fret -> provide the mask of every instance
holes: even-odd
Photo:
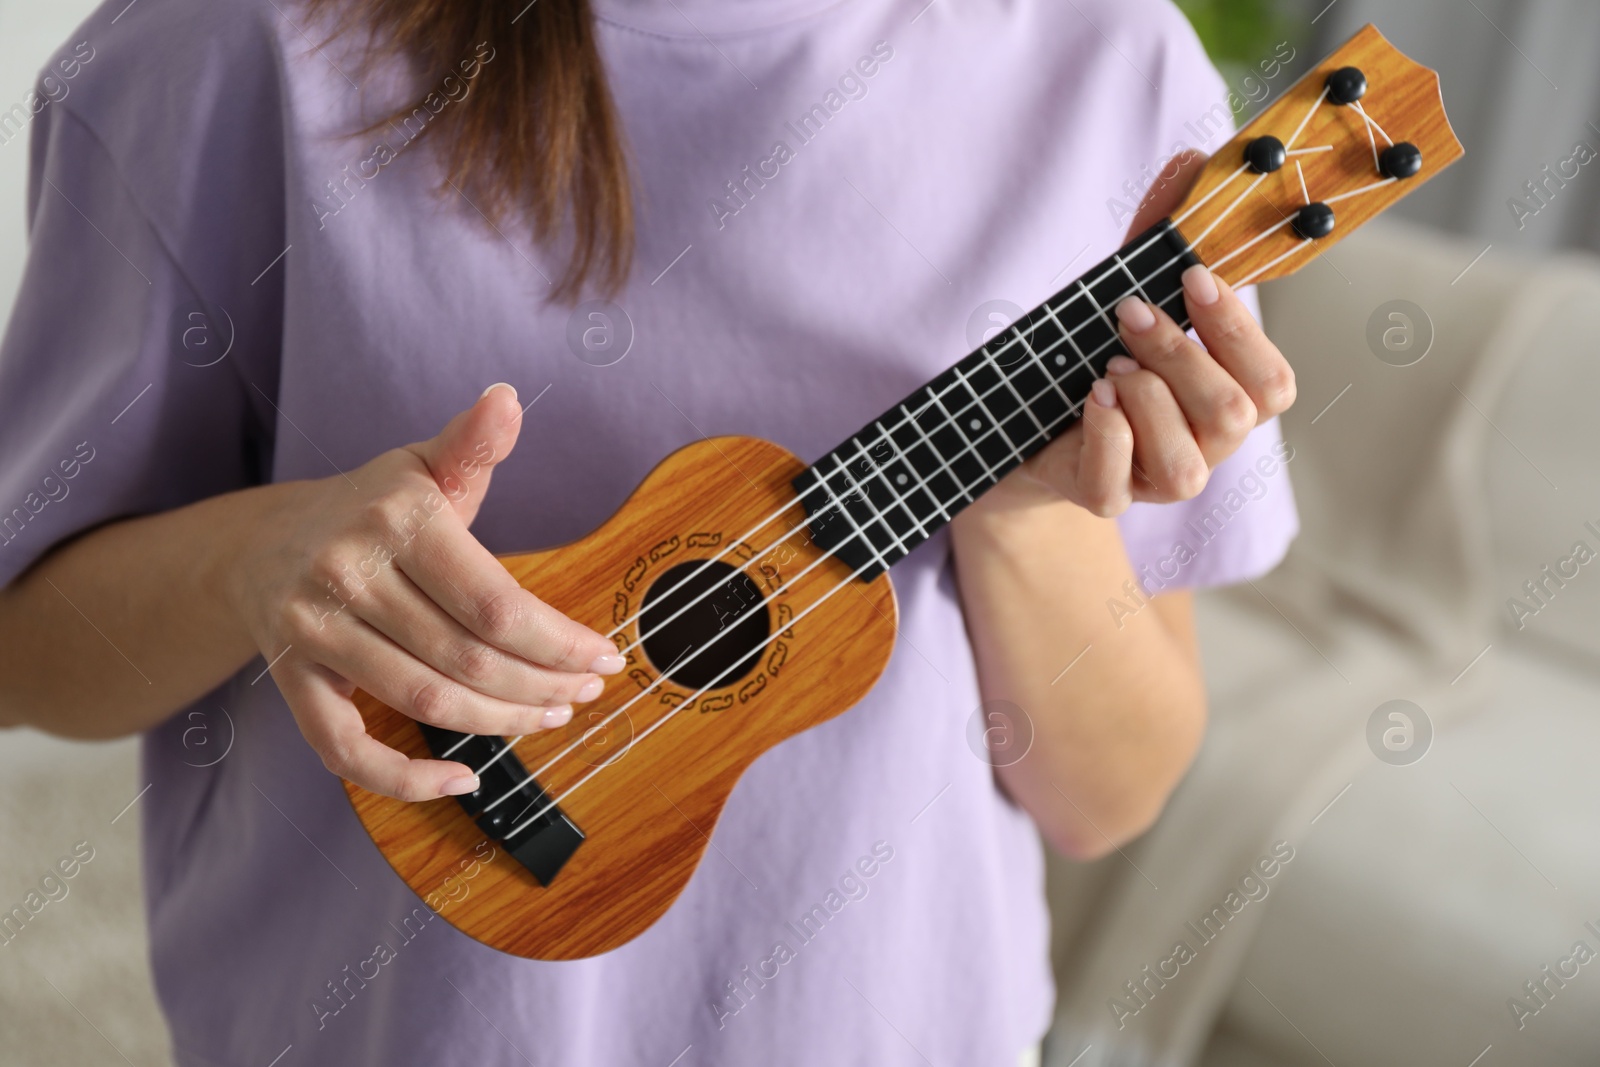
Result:
[[[902,403],[898,408],[904,414],[909,425],[914,429],[926,448],[937,460],[939,465],[948,476],[955,487],[971,504],[975,499],[967,490],[966,484],[962,482],[928,436],[907,407]],[[935,497],[941,503],[941,511],[945,510],[942,497]],[[949,503],[955,503],[952,497]]]
[[[822,484],[831,499],[835,502],[833,506],[845,519],[859,539],[871,553],[875,560],[886,569],[890,565],[886,560],[876,544],[871,539],[849,510],[848,504],[837,496],[832,487],[824,480]]]
[[[1071,330],[1061,323],[1057,310],[1047,301],[1043,306],[1057,327],[1061,329],[1067,342],[1078,357],[1078,364],[1063,373],[1063,377],[1071,374],[1081,368],[1088,369],[1093,377],[1098,378],[1088,357],[1079,346]],[[1055,361],[1058,366],[1064,366],[1068,361],[1064,353],[1058,353]]]
[[[890,482],[883,468],[888,461],[875,444],[869,451],[864,434],[873,427],[868,427],[849,439],[856,450],[851,462],[858,456],[861,460],[862,476],[858,483],[862,495],[888,522],[891,532],[900,541],[906,541],[913,529],[922,532],[922,524],[913,510],[907,507],[902,495]],[[874,483],[883,487],[881,492],[886,498],[885,504],[879,506],[874,500]]]
[[[984,361],[977,358],[982,355],[989,364],[1002,371],[1023,361],[1021,355],[1011,355],[1007,358],[1002,358],[1014,345],[1014,335],[1018,330],[1018,324],[1015,323],[1001,331],[962,361],[960,365]]]
[[[1057,309],[1047,302],[1041,308],[1049,318],[1053,327],[1061,332],[1065,344],[1077,358],[1074,362],[1066,353],[1058,348],[1052,361],[1059,369],[1052,376],[1069,400],[1071,413],[1075,416],[1081,414],[1093,383],[1100,375],[1092,361],[1093,353],[1083,351],[1074,335],[1074,330],[1082,327],[1075,325],[1068,326],[1069,321],[1060,316],[1065,313],[1065,308]]]
[[[1065,352],[1056,352],[1067,340],[1067,332],[1048,303],[1037,311],[1037,325],[1032,326],[1029,334],[1018,333],[1018,341],[1059,397],[1066,402],[1067,408],[1072,408],[1072,399],[1061,386],[1062,377],[1050,370],[1050,363],[1045,363],[1045,357],[1055,351],[1060,361],[1052,360],[1059,366],[1066,366],[1070,361]]]
[[[971,403],[964,405],[957,417],[957,430],[965,437],[971,434],[971,446],[982,455],[986,466],[992,466],[996,482],[1009,470],[1007,464],[1019,465],[1025,460],[1011,436],[1003,431],[1002,420],[1005,416],[999,417],[982,401],[962,370],[959,363],[953,369],[955,377],[971,399]],[[985,428],[985,416],[989,426],[1000,430],[1000,439],[989,445],[990,453],[985,456],[983,449],[993,436]],[[1003,445],[1004,453],[997,453],[994,445]]]
[[[987,477],[993,480],[993,473],[961,434],[947,413],[935,398],[918,410],[914,418],[920,429],[932,440],[937,451],[949,464],[962,490],[969,490]]]
[[[876,465],[874,458],[861,449],[858,441],[859,433],[845,444],[853,447],[853,453],[847,461],[843,446],[832,453],[836,468],[825,476],[825,480],[831,482],[830,487],[838,498],[847,502],[862,502],[870,513],[870,521],[882,524],[891,540],[903,532],[887,521],[889,516],[873,497],[870,487],[867,483]],[[851,469],[857,462],[858,454],[862,478],[858,479]],[[848,490],[842,491],[836,481],[841,477],[849,482]]]
[[[894,483],[904,490],[911,478],[915,478],[917,485],[928,502],[947,522],[950,517],[920,472],[890,434],[881,419],[875,424],[880,439],[892,448],[899,462],[909,474],[903,472],[894,474]],[[916,523],[923,539],[931,536],[920,520]],[[902,494],[902,500],[909,498]],[[915,517],[914,509],[911,514]]]
[[[1080,418],[1093,381],[1104,374],[1105,361],[1122,350],[1117,325],[1107,310],[1135,293],[1187,326],[1180,273],[1199,260],[1168,220],[1162,220],[882,415],[793,480],[812,519],[812,539],[868,582],[932,536],[966,506]],[[820,482],[835,502],[822,508],[804,494]],[[834,509],[844,514],[844,523],[827,521]]]
[[[1050,388],[1061,398],[1065,405],[1065,410],[1069,412],[1076,406],[1072,400],[1061,387],[1060,383],[1050,374],[1048,368],[1029,337],[1019,333],[1018,340],[1023,346],[1046,379]],[[1057,419],[1053,418],[1045,425],[1053,425]],[[1051,312],[1050,319],[1054,322],[1054,316]]]
[[[997,422],[1017,414],[1012,408],[1010,398],[1002,396],[994,398],[994,404],[979,405],[979,399],[1001,389],[1001,372],[979,350],[951,368],[948,374],[953,379],[947,387],[940,390],[941,395],[952,401],[954,418],[970,427],[970,420],[975,416]],[[958,391],[959,386],[966,386],[965,398]],[[1003,407],[1003,414],[995,415]]]
[[[873,514],[873,520],[889,537],[894,543],[893,547],[903,555],[908,549],[903,539],[902,532],[891,523],[886,509],[880,508],[872,498],[869,490],[857,480],[839,456],[835,454],[835,474],[843,475],[849,482],[853,490],[858,491],[862,501]]]
[[[1087,299],[1100,320],[1106,327],[1109,334],[1108,339],[1096,346],[1090,356],[1096,355],[1110,345],[1114,345],[1119,343],[1120,334],[1116,325],[1102,306],[1100,301],[1096,300],[1091,287],[1081,278],[1077,283],[1083,296]],[[1101,376],[1097,371],[1096,376]]]
[[[937,392],[929,389],[933,402],[945,416],[946,424],[962,441],[965,446],[963,453],[970,456],[983,467],[985,473],[993,483],[998,483],[1000,478],[989,465],[986,458],[974,445],[972,441],[946,407]],[[981,428],[981,421],[977,428]]]
[[[916,543],[927,536],[922,524],[910,507],[903,493],[890,481],[882,460],[878,459],[867,451],[862,440],[862,434],[857,434],[854,440],[857,454],[862,458],[870,472],[868,479],[876,479],[889,498],[886,505],[877,509],[883,515],[892,517],[891,509],[897,509],[904,517],[904,528],[892,521],[888,524],[900,546],[904,548],[913,530],[921,536]],[[871,503],[871,488],[862,485],[862,490]]]
[[[1029,425],[1034,415],[1020,396],[1014,397],[1004,387],[1006,376],[981,348],[953,367],[952,372],[972,398],[972,403],[964,405],[956,414],[957,419],[967,424],[974,434],[974,444],[982,450],[988,432],[971,426],[972,419],[977,415],[981,428],[983,417],[999,428],[1001,439],[988,444],[992,454],[985,457],[995,469],[1001,472],[1037,434]],[[1006,444],[1004,450],[996,446]]]
[[[1151,299],[1138,278],[1134,275],[1126,262],[1121,258],[1120,254],[1114,254],[1113,258],[1122,271],[1133,284],[1134,289],[1147,304],[1159,306],[1157,302]]]
[[[1034,441],[1047,441],[1048,437],[1036,412],[1031,404],[1017,397],[1020,407],[1018,411],[1004,419],[1001,426],[1004,435],[1012,446],[1012,450],[1022,456],[1023,461],[1032,454]],[[992,399],[997,398],[1008,399],[1016,394],[1010,390],[997,389],[990,390]]]
[[[1173,256],[1171,250],[1159,242],[1128,257],[1128,270],[1135,276],[1144,279],[1144,287],[1150,295],[1146,298],[1164,309],[1181,327],[1188,328],[1187,308],[1182,296],[1181,275],[1184,263],[1175,271],[1168,269]]]
[[[1046,318],[1037,318],[1042,327],[1030,325],[1026,330],[1020,328],[1013,342],[1019,354],[1015,369],[1009,373],[1009,389],[1026,399],[1030,420],[1044,432],[1070,410],[1070,402],[1059,385],[1046,369],[1033,338],[1038,337],[1048,341],[1054,332]]]
[[[1020,323],[1012,328],[1017,332],[1017,341],[1032,350],[1031,354],[1047,377],[1053,377],[1050,363],[1044,363],[1045,357],[1052,353],[1065,342],[1065,330],[1054,316],[1047,303],[1035,309],[1023,318],[1026,328]],[[1057,367],[1063,367],[1070,361],[1065,352],[1060,352],[1052,362]]]
[[[1028,401],[1017,388],[1011,377],[1001,370],[996,365],[996,369],[1005,387],[1016,400],[1021,409],[1033,423],[1041,435],[1046,433],[1045,425],[1039,418]],[[1017,340],[1026,348],[1026,341],[1019,332]],[[985,351],[985,356],[991,363],[995,363],[991,354]]]
[[[920,512],[925,532],[930,536],[951,520],[958,511],[971,501],[953,475],[941,463],[932,449],[918,440],[918,430],[907,421],[895,426],[890,434],[905,454],[908,467],[921,491],[921,502],[925,505]]]
[[[1171,317],[1187,326],[1186,308],[1183,304],[1181,282],[1171,287],[1171,291],[1157,297],[1152,295],[1126,262],[1118,256],[1117,261],[1123,272],[1133,284],[1135,289],[1146,302],[1164,311]],[[1167,303],[1175,303],[1177,307],[1166,307]],[[1157,288],[1158,294],[1160,290],[1153,283],[1151,288]],[[1184,308],[1183,312],[1177,309]]]

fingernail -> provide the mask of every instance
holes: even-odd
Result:
[[[1093,396],[1100,406],[1107,408],[1112,408],[1116,406],[1116,391],[1112,381],[1102,378],[1094,381],[1091,390]]]
[[[1140,333],[1154,326],[1156,320],[1152,310],[1144,301],[1135,297],[1127,297],[1116,305],[1115,312],[1119,320],[1130,332]]]
[[[1123,375],[1139,369],[1139,364],[1130,357],[1122,355],[1115,355],[1108,360],[1106,371],[1107,375]]]
[[[573,709],[569,706],[550,707],[545,711],[541,721],[541,726],[548,729],[565,725],[571,718]]]
[[[576,699],[581,702],[592,701],[600,695],[604,687],[604,682],[597,678],[584,683],[576,695]]]
[[[479,787],[479,780],[475,774],[462,777],[452,778],[443,783],[440,788],[440,796],[459,796],[475,792]]]
[[[627,662],[623,656],[616,654],[601,654],[589,665],[588,672],[599,674],[614,674],[620,672]]]
[[[514,398],[517,396],[514,386],[504,382],[497,382],[486,388],[480,395],[479,400],[485,397],[492,391],[498,388],[503,388],[509,390]]]
[[[1203,265],[1197,264],[1186,269],[1181,276],[1182,286],[1189,300],[1200,306],[1208,306],[1216,302],[1220,296],[1216,279],[1210,270]]]

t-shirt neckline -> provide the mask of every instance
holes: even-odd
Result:
[[[831,8],[841,6],[851,0],[590,0],[597,18],[613,24],[661,36],[698,40],[741,35],[782,27]]]

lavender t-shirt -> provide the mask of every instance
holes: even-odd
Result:
[[[812,460],[973,347],[987,326],[1039,301],[1122,242],[1129,195],[1225,92],[1182,17],[1159,0],[904,0],[598,0],[600,40],[631,149],[641,213],[636,271],[614,306],[571,309],[544,303],[561,263],[510,223],[493,230],[465,197],[445,186],[427,142],[407,143],[504,57],[489,39],[463,56],[411,120],[351,138],[403,92],[399,67],[367,68],[289,0],[114,0],[91,17],[59,54],[78,58],[69,87],[32,116],[31,255],[0,359],[0,580],[8,581],[53,544],[87,527],[270,480],[332,477],[393,446],[429,437],[492,381],[509,380],[533,406],[474,528],[494,552],[525,550],[575,539],[608,517],[659,458],[703,434],[759,434]],[[873,1064],[1009,1064],[1046,1029],[1051,1001],[1040,847],[1028,818],[1003,798],[969,740],[980,692],[942,534],[895,568],[902,634],[885,676],[859,707],[761,757],[737,787],[704,863],[670,913],[632,944],[586,962],[534,963],[483,947],[431,913],[391,871],[294,725],[261,660],[145,738],[145,871],[155,976],[181,1064]],[[1266,424],[1188,505],[1133,507],[1120,529],[1148,590],[1231,582],[1272,567],[1297,529],[1277,426]]]

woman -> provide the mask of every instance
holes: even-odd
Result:
[[[1194,753],[1205,710],[1187,587],[1238,580],[1271,567],[1296,529],[1286,477],[1179,564],[1173,548],[1249,467],[1284,457],[1272,418],[1293,400],[1292,374],[1235,295],[1201,269],[1184,279],[1202,349],[1138,300],[1116,308],[1128,350],[1073,429],[895,569],[903,638],[882,681],[860,707],[764,755],[736,789],[706,862],[664,920],[613,954],[574,963],[535,963],[486,949],[418,906],[355,821],[335,775],[407,800],[472,789],[464,764],[408,760],[365,735],[348,695],[364,687],[419,720],[508,735],[561,725],[619,666],[606,638],[519,590],[490,555],[570,541],[608,517],[659,458],[704,434],[758,434],[814,458],[968,350],[972,313],[996,297],[1031,307],[1124,239],[1123,184],[1169,153],[1188,116],[1224,94],[1184,21],[1162,2],[904,4],[885,0],[332,0],[116,1],[74,35],[93,48],[70,93],[34,118],[30,260],[0,361],[6,543],[0,547],[0,702],[9,721],[83,738],[144,732],[146,886],[156,982],[182,1063],[1011,1064],[1037,1048],[1051,1007],[1038,834],[1072,857],[1100,856],[1150,824]],[[335,583],[384,539],[393,507],[446,487],[453,502],[366,584]],[[1156,218],[1182,185],[1172,182],[1144,212]]]

